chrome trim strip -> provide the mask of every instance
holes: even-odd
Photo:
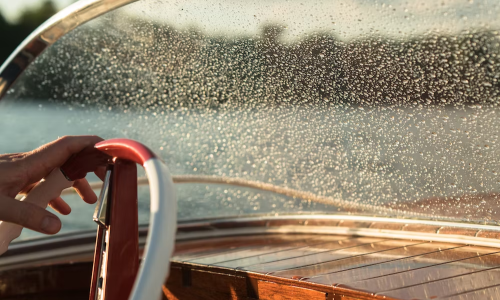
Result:
[[[408,224],[427,225],[446,227],[450,227],[481,230],[496,231],[500,232],[500,226],[468,223],[463,223],[443,221],[420,220],[416,219],[392,218],[365,216],[361,215],[325,214],[299,214],[295,215],[263,216],[236,218],[231,218],[214,220],[214,219],[203,221],[194,222],[190,224],[201,224],[213,226],[220,223],[227,223],[228,221],[239,224],[252,223],[258,221],[287,220],[299,220],[304,219],[315,220],[319,219],[324,220],[337,220],[339,221],[344,220],[375,223],[398,223],[404,225]],[[182,224],[180,224],[179,229],[182,229]]]
[[[202,232],[197,232],[195,224],[191,224],[192,228],[192,232],[182,232],[182,226],[178,227],[177,241],[180,241],[201,238],[210,238],[237,235],[285,233],[329,234],[350,235],[398,239],[407,239],[475,245],[480,246],[500,248],[500,240],[495,238],[477,237],[480,231],[492,232],[500,235],[500,226],[473,224],[467,224],[451,222],[388,218],[363,216],[341,215],[294,215],[288,216],[271,216],[261,217],[239,218],[203,223],[199,223],[199,226],[212,227],[214,230],[206,230]],[[401,224],[401,230],[371,228],[367,227],[358,228],[338,226],[332,226],[284,225],[277,227],[269,227],[267,222],[274,221],[284,221],[287,220],[317,220],[350,221],[373,224]],[[437,231],[431,232],[424,232],[413,230],[402,230],[408,224],[415,225],[434,226],[438,229],[442,228],[463,229],[471,229],[477,232],[472,236],[457,234],[442,234]],[[265,226],[258,227],[258,224],[262,224],[262,221],[266,221]]]
[[[101,192],[96,205],[93,217],[94,222],[95,222],[101,227],[106,228],[108,225],[108,213],[109,215],[108,208],[109,204],[108,198],[110,194],[109,188],[110,188],[111,177],[112,173],[112,169],[108,167],[102,187]]]
[[[3,64],[0,68],[0,101],[7,91],[30,64],[47,48],[53,44],[63,36],[78,26],[87,22],[105,13],[138,0],[80,0],[59,12],[41,25],[21,43]]]
[[[482,238],[458,235],[441,235],[433,233],[404,231],[363,228],[337,227],[325,226],[282,226],[269,228],[264,227],[260,228],[256,227],[252,228],[224,229],[211,232],[204,232],[182,233],[178,234],[177,241],[192,240],[202,238],[218,238],[222,237],[261,234],[326,234],[343,235],[395,239],[416,240],[438,242],[460,244],[489,247],[500,248],[500,240],[488,238]]]

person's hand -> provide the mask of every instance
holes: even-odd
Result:
[[[61,166],[74,154],[79,152],[88,146],[94,145],[104,139],[96,136],[66,136],[29,152],[0,155],[0,220],[17,224],[42,233],[51,234],[57,233],[61,227],[61,222],[58,217],[48,211],[33,204],[19,201],[15,199],[16,195],[27,192],[43,178],[49,174],[53,169]],[[97,198],[86,179],[75,180],[73,186],[84,201],[91,204],[96,202]],[[52,208],[62,214],[69,214],[72,210],[62,198],[58,197],[49,203]]]

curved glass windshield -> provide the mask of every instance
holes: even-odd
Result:
[[[499,110],[500,92],[500,4],[492,1],[305,1],[196,1],[162,2],[145,0],[137,2],[102,16],[74,30],[51,47],[32,64],[0,103],[0,122],[6,130],[0,132],[1,152],[26,151],[65,134],[96,134],[105,138],[124,137],[138,140],[148,145],[162,157],[175,175],[205,175],[254,181],[303,193],[300,197],[291,193],[283,195],[257,189],[218,184],[178,184],[179,220],[245,215],[316,212],[342,213],[474,222],[496,223],[499,218],[500,164]],[[92,208],[75,199],[70,202],[78,212],[63,220],[65,230],[94,228],[91,218]],[[146,187],[141,191],[140,222],[147,222],[148,196]]]

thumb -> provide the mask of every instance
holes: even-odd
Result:
[[[7,222],[16,224],[46,234],[56,234],[61,228],[61,222],[58,217],[44,209],[34,204],[26,202],[22,202],[5,196],[0,196],[0,220]]]

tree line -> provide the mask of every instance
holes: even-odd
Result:
[[[228,104],[256,105],[261,104],[301,104],[412,105],[451,105],[473,103],[497,105],[500,101],[500,35],[494,30],[471,30],[452,35],[438,34],[398,39],[381,36],[371,36],[345,41],[328,32],[311,33],[292,42],[282,41],[283,26],[269,24],[263,27],[259,37],[242,36],[232,37],[207,35],[195,28],[181,30],[175,26],[128,19],[129,26],[115,27],[111,18],[104,19],[100,26],[84,26],[72,33],[29,68],[26,77],[17,92],[19,96],[90,106],[121,106],[132,109],[163,109],[167,106],[212,107]]]

